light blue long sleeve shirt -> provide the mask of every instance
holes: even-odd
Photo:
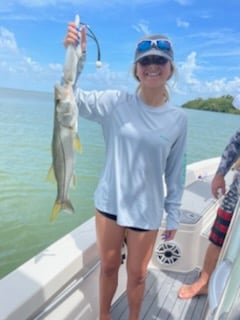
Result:
[[[80,116],[98,122],[102,128],[106,148],[104,166],[94,196],[95,207],[100,210],[117,216],[117,224],[124,226],[154,230],[160,227],[164,210],[167,214],[167,230],[177,229],[180,218],[180,208],[184,182],[185,169],[184,164],[184,157],[186,149],[187,119],[185,112],[180,108],[172,107],[168,102],[159,107],[152,107],[144,104],[138,95],[115,90],[97,91],[83,91],[77,88],[75,94]]]

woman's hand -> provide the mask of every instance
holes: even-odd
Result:
[[[173,240],[176,234],[177,230],[165,230],[162,235],[162,239],[165,241],[168,241]]]
[[[81,30],[79,31],[75,23],[73,22],[69,22],[68,24],[67,33],[64,39],[64,46],[66,47],[70,44],[76,45],[79,41],[81,42],[81,46],[82,52],[86,52],[86,30],[85,26],[81,27]]]

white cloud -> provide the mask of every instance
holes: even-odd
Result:
[[[222,49],[224,50],[218,49],[213,50],[215,51],[207,52],[205,52],[201,55],[204,57],[231,57],[235,56],[240,57],[240,48],[234,48],[234,49],[230,47],[230,48],[226,49],[228,50]]]
[[[7,6],[9,7],[14,5],[15,4],[27,7],[39,7],[56,6],[67,5],[67,6],[71,5],[79,7],[87,6],[96,7],[102,8],[103,7],[123,6],[125,5],[129,6],[130,3],[129,0],[100,0],[102,1],[97,0],[93,0],[89,1],[90,0],[14,0],[4,6]],[[166,2],[166,0],[131,0],[131,4],[132,6],[145,4],[151,4],[157,3]],[[178,0],[177,2],[181,4],[186,4],[190,1],[188,0]]]
[[[61,72],[62,72],[63,68],[62,64],[52,64],[54,63],[51,64],[50,62],[49,67],[50,69],[54,71]]]
[[[217,95],[230,94],[234,95],[239,91],[240,83],[240,77],[236,77],[230,80],[229,80],[225,78],[218,79],[211,81],[206,81],[204,84],[206,88],[206,89],[209,93],[213,91]]]
[[[200,18],[205,19],[210,19],[211,17],[211,15],[210,14],[205,12],[206,13],[202,13],[198,16],[200,16]]]
[[[240,85],[240,77],[236,77],[232,79],[222,78],[210,80],[202,80],[196,76],[198,71],[202,69],[197,63],[197,52],[193,52],[188,55],[185,62],[180,63],[178,68],[179,78],[175,91],[178,95],[179,93],[185,101],[199,97],[205,98],[212,97],[218,97],[227,94],[235,95],[239,91]]]
[[[93,82],[94,84],[94,89],[98,90],[111,89],[118,89],[131,91],[132,89],[133,91],[136,86],[136,81],[135,81],[131,72],[123,71],[125,72],[116,72],[112,71],[110,65],[108,64],[102,64],[104,65],[100,68],[95,70],[95,72],[81,75],[81,77],[80,81],[83,85],[85,90],[92,90]]]
[[[176,22],[177,22],[177,26],[179,27],[188,28],[190,25],[190,23],[179,18],[178,18]]]
[[[145,34],[150,34],[151,32],[149,27],[149,23],[145,20],[141,20],[137,25],[133,25],[133,27],[138,33]]]
[[[3,27],[0,27],[0,49],[3,50],[17,51],[17,45],[15,37],[13,33],[7,29]]]
[[[27,57],[23,56],[23,64],[25,65],[26,69],[27,70],[31,70],[33,72],[41,72],[43,70],[41,66],[35,61],[30,57]]]
[[[194,79],[194,71],[198,69],[199,68],[197,65],[196,61],[196,57],[197,53],[196,52],[192,52],[187,57],[186,61],[180,64],[179,70],[179,74],[180,74],[183,81],[185,83],[188,85],[196,84],[197,81],[195,77]]]
[[[1,76],[0,81],[0,86],[5,87],[15,87],[17,88],[46,90],[47,86],[49,86],[49,83],[54,83],[56,78],[60,79],[61,71],[63,66],[53,65],[48,65],[44,66],[30,56],[25,54],[24,50],[22,50],[18,45],[14,33],[7,29],[0,26],[0,72]],[[35,85],[37,87],[31,87]]]
[[[19,47],[14,34],[9,30],[5,28],[0,28],[0,72],[2,75],[0,82],[0,86],[7,86],[19,88],[25,88],[31,90],[43,90],[48,91],[52,89],[52,84],[60,80],[63,66],[57,63],[50,63],[44,65],[37,61],[30,55],[26,55],[24,51]],[[178,82],[173,90],[183,102],[200,97],[219,96],[225,94],[231,94],[235,95],[239,91],[240,85],[240,77],[231,78],[223,77],[216,78],[212,80],[201,80],[200,75],[204,72],[208,71],[207,67],[199,64],[197,53],[193,51],[186,57],[185,61],[178,63]],[[86,90],[91,90],[94,82],[94,89],[121,89],[133,91],[137,85],[131,73],[131,70],[127,71],[117,72],[112,71],[111,66],[105,63],[101,69],[95,70],[91,73],[84,73],[81,77],[81,82]],[[140,33],[150,33],[149,26],[147,21],[142,20],[137,24],[132,27]]]
[[[2,62],[1,66],[9,66],[8,70],[17,71],[18,70],[22,72],[27,70],[31,70],[34,72],[38,72],[42,69],[40,65],[30,57],[25,55],[24,54],[19,48],[14,34],[6,28],[0,27],[0,47],[1,49],[0,54],[0,58]]]

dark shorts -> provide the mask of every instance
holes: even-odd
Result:
[[[116,221],[117,219],[116,215],[110,214],[102,211],[98,209],[97,210],[98,212],[106,217],[106,218]],[[148,229],[144,229],[132,227],[128,227],[126,226],[127,229],[129,229],[140,232],[144,232],[149,231]]]
[[[237,182],[235,179],[231,185],[229,190],[224,197],[223,201],[221,205],[218,209],[216,218],[212,227],[209,239],[212,243],[220,247],[223,245],[226,235],[228,231],[231,220],[237,203],[239,197],[238,192],[237,186]]]

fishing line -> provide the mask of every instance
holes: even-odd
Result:
[[[92,30],[89,25],[85,24],[84,22],[80,22],[80,25],[82,25],[86,27],[87,31],[86,35],[90,38],[93,39],[97,47],[97,56],[96,67],[98,67],[98,68],[102,66],[101,57],[101,51],[100,47],[99,42],[96,36]]]

